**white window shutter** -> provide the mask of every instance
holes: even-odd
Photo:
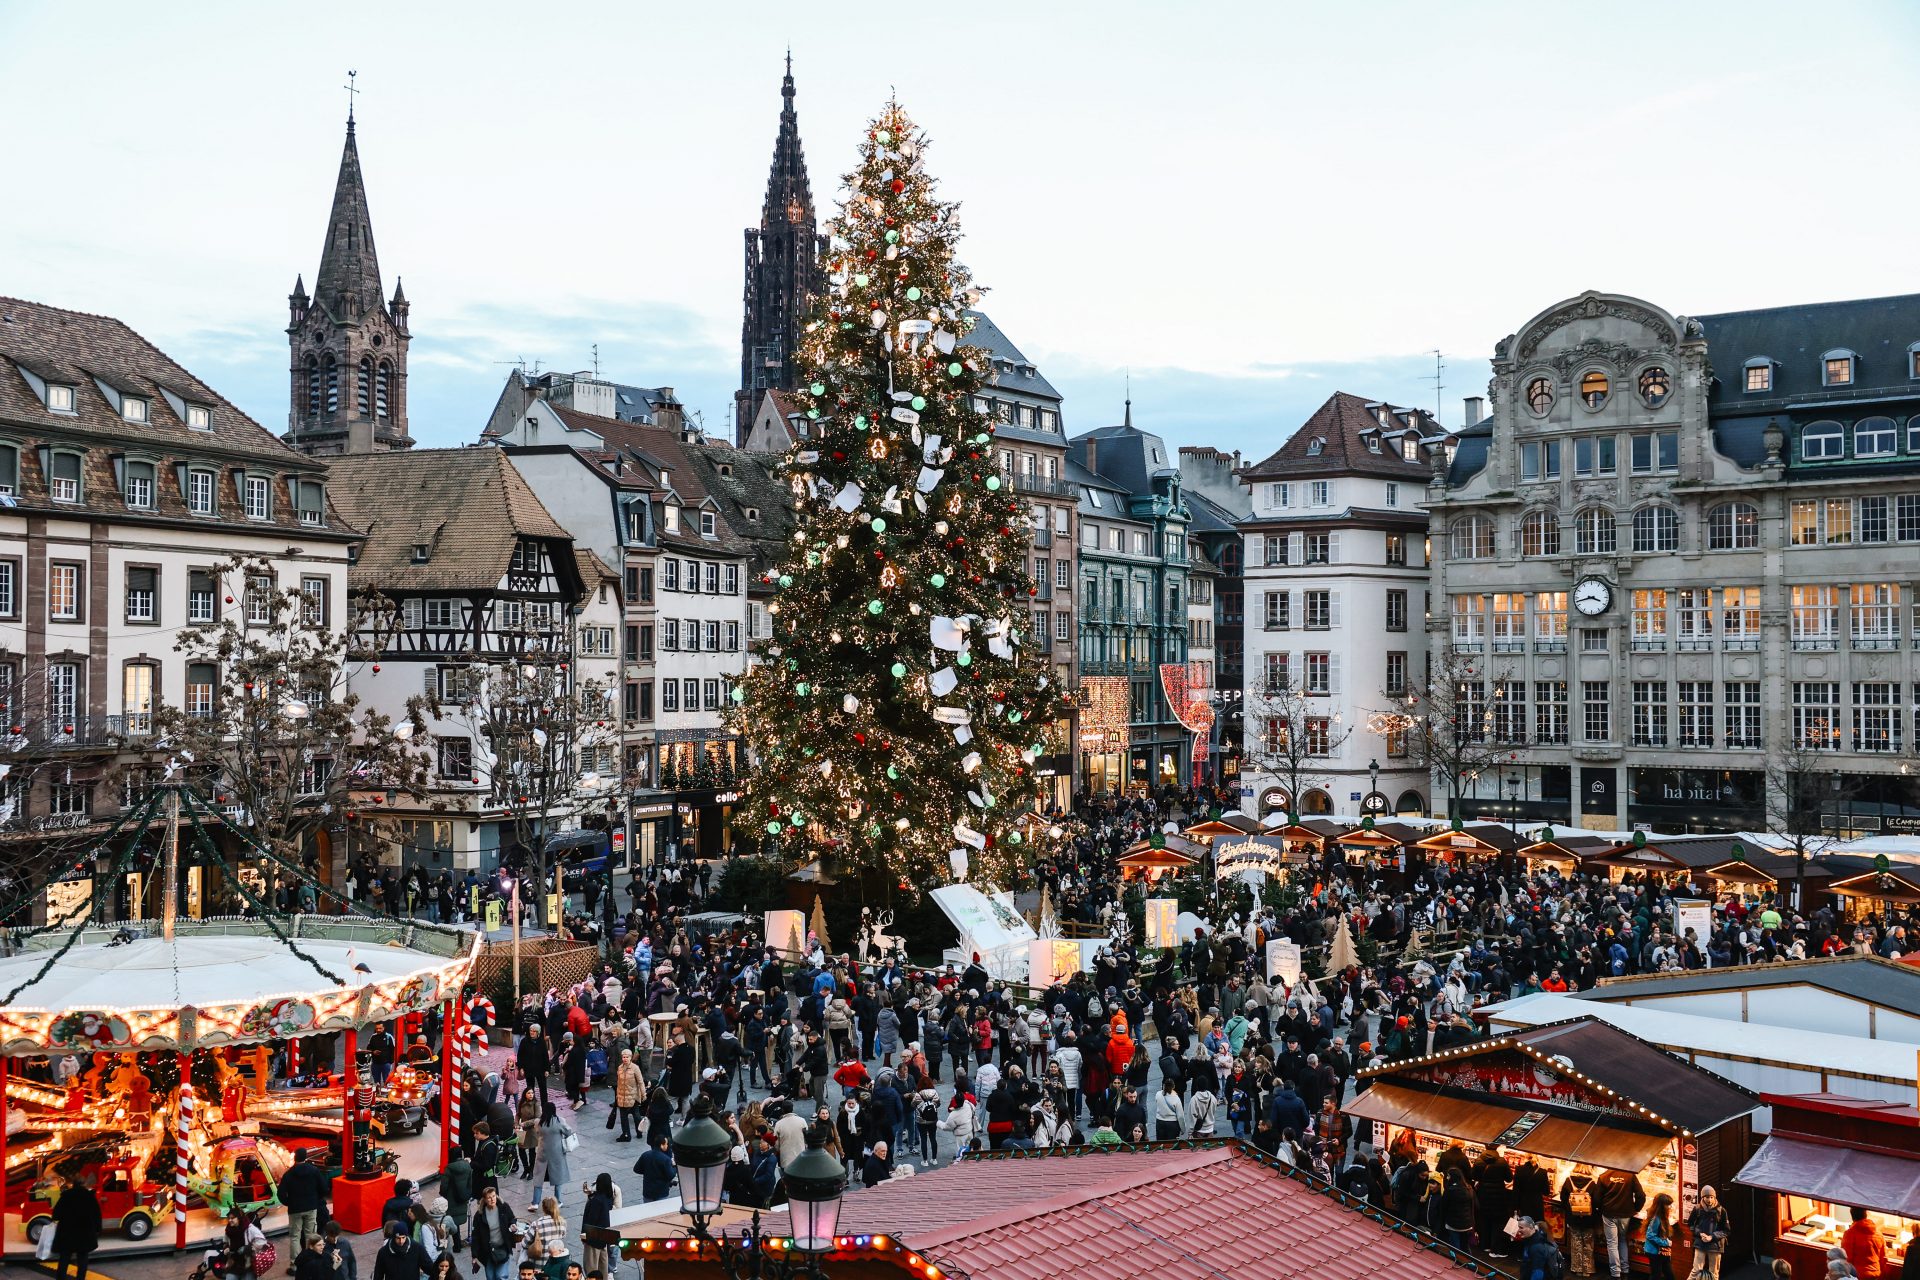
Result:
[[[1302,564],[1304,560],[1303,551],[1303,535],[1299,533],[1289,533],[1288,538],[1288,564],[1293,565]]]
[[[1339,481],[1330,479],[1327,483],[1327,505],[1332,506],[1338,506]]]
[[[428,665],[424,671],[424,691],[427,697],[437,701],[440,696],[440,675],[438,666]]]
[[[1337,530],[1329,534],[1328,543],[1328,557],[1330,563],[1341,563],[1340,541],[1341,535]]]
[[[1336,589],[1329,591],[1329,626],[1336,629],[1342,626],[1341,601],[1341,592]]]
[[[1294,628],[1301,628],[1307,625],[1303,608],[1302,592],[1298,590],[1288,591],[1290,625]]]
[[[1328,690],[1330,695],[1338,697],[1341,693],[1340,653],[1335,652],[1328,654]],[[1336,603],[1335,625],[1338,625],[1337,618],[1337,596]]]

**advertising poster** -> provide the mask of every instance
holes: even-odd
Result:
[[[1676,901],[1674,907],[1674,929],[1675,937],[1684,941],[1688,930],[1692,930],[1695,939],[1704,955],[1712,924],[1711,916],[1712,912],[1711,903],[1703,900],[1683,899]]]
[[[1281,978],[1289,988],[1299,981],[1301,974],[1301,949],[1298,943],[1283,938],[1268,940],[1266,951],[1267,977],[1270,982]]]

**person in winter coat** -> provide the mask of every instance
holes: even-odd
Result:
[[[647,1090],[644,1074],[635,1060],[632,1049],[622,1049],[619,1062],[614,1071],[614,1107],[618,1114],[621,1131],[616,1141],[627,1142],[632,1140],[634,1130],[639,1124],[639,1108]]]
[[[1442,1190],[1438,1225],[1448,1242],[1458,1249],[1464,1249],[1469,1246],[1476,1218],[1476,1206],[1474,1193],[1458,1168],[1449,1168],[1446,1172]]]
[[[899,1018],[888,999],[883,998],[876,1017],[875,1051],[881,1066],[892,1066],[894,1056],[900,1052],[901,1043]]]
[[[1886,1273],[1886,1258],[1884,1244],[1878,1225],[1869,1218],[1865,1209],[1856,1206],[1850,1209],[1851,1221],[1842,1236],[1841,1244],[1848,1261],[1862,1280],[1878,1280]],[[1661,1201],[1672,1202],[1664,1194],[1656,1198],[1654,1208],[1659,1209]],[[1650,1232],[1655,1210],[1650,1209],[1648,1219]],[[1670,1269],[1664,1278],[1656,1275],[1655,1280],[1672,1280]]]
[[[1190,1126],[1190,1136],[1196,1139],[1215,1136],[1218,1100],[1215,1094],[1203,1086],[1196,1088],[1188,1103],[1188,1115]]]
[[[489,1185],[481,1194],[479,1205],[474,1214],[471,1244],[472,1257],[475,1267],[484,1271],[486,1280],[504,1280],[514,1251],[515,1214],[495,1188]]]
[[[552,1198],[556,1203],[563,1202],[565,1188],[571,1180],[570,1159],[565,1140],[575,1132],[550,1101],[543,1105],[539,1129],[540,1141],[540,1153],[545,1162],[544,1180],[552,1189]]]
[[[1688,1216],[1687,1227],[1693,1239],[1693,1262],[1689,1280],[1718,1280],[1721,1259],[1730,1233],[1730,1220],[1726,1209],[1719,1201],[1714,1186],[1701,1186],[1697,1205]]]
[[[1633,1221],[1647,1201],[1644,1189],[1635,1175],[1617,1170],[1608,1170],[1598,1178],[1596,1196],[1606,1243],[1609,1272],[1612,1277],[1624,1277],[1630,1269],[1632,1245],[1631,1232]]]
[[[1032,1113],[1031,1138],[1035,1148],[1062,1147],[1069,1145],[1073,1132],[1073,1126],[1058,1110],[1051,1098],[1042,1101]]]
[[[940,1123],[939,1127],[953,1134],[956,1148],[956,1158],[972,1148],[976,1137],[977,1112],[974,1099],[971,1095],[957,1091],[955,1096],[950,1103],[947,1115]]]
[[[1491,1257],[1502,1258],[1508,1256],[1512,1247],[1505,1232],[1505,1224],[1514,1213],[1512,1187],[1513,1173],[1504,1156],[1490,1148],[1473,1168],[1473,1183],[1476,1205],[1476,1227],[1481,1249]]]
[[[676,1031],[667,1055],[667,1090],[673,1101],[676,1116],[684,1111],[688,1100],[695,1090],[695,1056],[693,1046],[682,1032]]]
[[[1058,1067],[1064,1092],[1063,1103],[1063,1112],[1070,1119],[1077,1119],[1080,1113],[1080,1094],[1084,1062],[1081,1051],[1073,1034],[1069,1031],[1062,1036],[1058,1047],[1052,1057],[1052,1063]]]
[[[1673,1280],[1671,1265],[1672,1237],[1669,1216],[1673,1201],[1671,1196],[1661,1192],[1648,1207],[1642,1249],[1647,1256],[1650,1280]],[[1879,1245],[1878,1227],[1872,1227],[1875,1246]],[[1874,1271],[1873,1276],[1878,1278],[1879,1272]],[[1863,1277],[1869,1273],[1861,1271]]]
[[[53,1251],[56,1261],[56,1276],[66,1277],[70,1261],[74,1266],[77,1280],[87,1280],[90,1255],[97,1249],[102,1227],[102,1210],[95,1191],[79,1179],[62,1176],[58,1180],[64,1184],[52,1209]]]
[[[1155,1097],[1153,1110],[1154,1138],[1157,1142],[1180,1139],[1186,1118],[1185,1110],[1175,1080],[1163,1080],[1162,1089]]]
[[[1566,1221],[1570,1270],[1577,1275],[1587,1276],[1595,1274],[1597,1257],[1604,1257],[1603,1249],[1596,1237],[1601,1224],[1600,1209],[1601,1192],[1598,1179],[1589,1167],[1580,1165],[1561,1184],[1557,1198]]]
[[[1278,1132],[1292,1132],[1297,1135],[1307,1132],[1311,1114],[1295,1090],[1291,1079],[1282,1081],[1280,1087],[1275,1090],[1268,1104],[1267,1115],[1273,1129]]]
[[[475,1198],[473,1169],[470,1161],[456,1149],[442,1176],[440,1187],[448,1203],[447,1219],[450,1248],[457,1250],[463,1247],[471,1205]]]
[[[515,1060],[531,1088],[537,1090],[541,1102],[546,1102],[548,1090],[548,1080],[552,1067],[550,1049],[540,1025],[536,1022],[528,1027],[527,1032],[515,1050]]]
[[[1522,1215],[1519,1219],[1519,1233],[1515,1240],[1515,1246],[1519,1252],[1519,1280],[1555,1280],[1561,1268],[1559,1252],[1534,1218]]]

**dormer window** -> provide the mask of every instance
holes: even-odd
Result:
[[[700,515],[700,528],[701,536],[705,538],[713,538],[717,536],[717,520],[714,512],[702,511]]]
[[[667,505],[664,509],[664,519],[666,531],[670,533],[678,533],[680,529],[680,508],[676,505]]]
[[[133,510],[151,510],[154,505],[155,479],[155,466],[149,462],[128,461],[125,466],[124,494],[126,507]]]
[[[1746,361],[1744,367],[1744,392],[1749,393],[1759,393],[1772,391],[1773,385],[1773,360],[1765,357],[1756,357]]]
[[[0,445],[0,497],[11,498],[18,494],[19,460],[19,452],[16,447],[9,445]]]
[[[194,430],[207,431],[211,430],[211,417],[210,410],[207,406],[189,404],[186,408],[185,420],[188,427]]]
[[[750,522],[758,522],[760,519],[760,510],[756,507],[746,507],[744,511],[745,518]]]
[[[1370,434],[1366,436],[1366,445],[1369,453],[1378,454],[1382,453],[1382,441],[1380,436],[1376,434]]]
[[[431,544],[426,542],[420,542],[412,545],[411,562],[417,564],[423,564],[429,561],[431,553]]]
[[[718,472],[721,477],[730,479],[733,475],[733,470],[730,463],[722,463],[718,465]]]
[[[1402,438],[1401,443],[1401,451],[1403,459],[1408,462],[1419,462],[1419,440],[1417,436],[1409,435]]]
[[[192,469],[186,473],[186,501],[189,512],[198,515],[211,515],[214,511],[214,496],[215,474],[212,470]]]
[[[1920,341],[1910,345],[1908,349],[1909,363],[1909,379],[1920,379]]]
[[[50,461],[49,492],[53,502],[78,503],[81,495],[81,460],[79,455],[70,453],[53,454]]]
[[[1823,377],[1823,385],[1831,387],[1852,386],[1855,381],[1855,368],[1856,354],[1847,349],[1836,349],[1825,354],[1822,361]]]
[[[298,482],[296,492],[298,521],[303,525],[320,526],[324,524],[325,501],[323,484],[319,481],[303,480]]]
[[[144,398],[133,396],[122,396],[121,415],[124,421],[135,424],[147,424],[150,420],[150,402]]]
[[[1324,438],[1319,437],[1315,437],[1308,444],[1306,452],[1308,456],[1315,456],[1320,455],[1323,451],[1325,443]]]
[[[75,387],[65,385],[49,384],[46,389],[46,405],[51,412],[69,414],[76,413]]]

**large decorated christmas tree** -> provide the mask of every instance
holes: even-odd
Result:
[[[771,636],[734,695],[733,721],[754,755],[744,809],[782,852],[795,860],[831,851],[842,866],[887,872],[888,881],[919,891],[960,877],[1009,883],[1032,859],[1033,760],[1049,751],[1046,728],[1067,709],[1041,637],[1029,636],[1029,509],[997,466],[993,425],[974,400],[993,375],[989,355],[965,342],[976,292],[956,255],[955,205],[939,201],[923,165],[927,140],[895,102],[869,127],[830,233],[828,289],[810,318],[798,353],[808,431],[783,463],[799,515],[787,561],[772,572]]]

